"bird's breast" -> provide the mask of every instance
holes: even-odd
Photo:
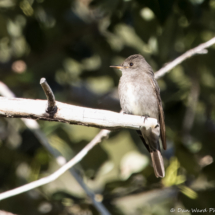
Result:
[[[124,104],[129,113],[131,113],[135,115],[141,115],[142,110],[141,103],[140,99],[141,99],[139,94],[137,93],[140,91],[139,87],[134,85],[135,84],[127,84],[126,87],[124,98]]]
[[[120,102],[122,109],[124,112],[136,115],[146,115],[157,118],[158,116],[158,106],[157,101],[154,90],[153,89],[149,80],[141,78],[133,80],[130,78],[125,77],[127,78],[122,77],[120,81],[119,88],[119,94]]]

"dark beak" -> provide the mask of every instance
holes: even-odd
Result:
[[[112,68],[123,69],[125,67],[121,66],[109,66]]]

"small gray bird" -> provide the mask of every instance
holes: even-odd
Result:
[[[154,170],[156,177],[161,177],[161,178],[165,176],[165,171],[164,167],[163,160],[160,150],[159,137],[159,130],[162,143],[164,149],[166,149],[165,129],[164,116],[160,94],[160,90],[156,80],[154,78],[154,73],[150,65],[146,61],[143,56],[136,54],[130,56],[123,62],[121,66],[111,66],[111,67],[119,69],[122,71],[122,76],[121,76],[118,88],[119,95],[121,107],[124,113],[128,114],[139,115],[147,117],[156,118],[160,124],[160,126],[156,132],[156,127],[154,130],[150,129],[146,130],[144,127],[137,131],[139,135],[145,146],[150,153]]]

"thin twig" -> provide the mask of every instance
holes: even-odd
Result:
[[[56,104],[55,99],[55,97],[50,87],[45,78],[41,78],[40,82],[41,86],[43,89],[48,101],[48,106],[46,112],[50,114],[53,117],[57,110],[57,106],[54,104]]]
[[[51,182],[55,180],[70,168],[76,164],[83,159],[90,150],[97,144],[102,141],[103,138],[107,136],[110,132],[109,130],[103,130],[88,144],[72,159],[52,174],[48,176],[38,180],[25,185],[6,192],[0,194],[0,200],[6,199],[6,198],[17,195],[19,194],[30,190],[46,184]]]
[[[171,62],[166,65],[155,73],[155,78],[158,79],[163,76],[172,69],[179,64],[188,58],[196,54],[206,54],[207,52],[206,48],[207,48],[215,44],[215,37],[210,40],[206,42],[201,44],[198,46],[194,48],[189,50]]]

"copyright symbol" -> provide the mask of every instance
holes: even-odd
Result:
[[[170,212],[175,212],[175,210],[176,209],[172,208],[171,207]]]

